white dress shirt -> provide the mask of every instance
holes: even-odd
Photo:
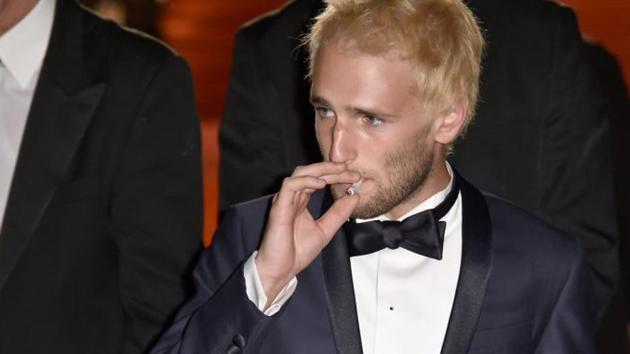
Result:
[[[386,248],[374,253],[350,258],[360,332],[363,350],[367,354],[405,354],[409,353],[440,354],[451,312],[460,270],[462,246],[462,223],[461,194],[459,194],[453,206],[441,220],[447,223],[444,240],[443,256],[442,260],[437,260],[413,253],[403,248],[391,249]],[[254,263],[255,253],[245,263],[244,272],[247,295],[262,310],[267,300]],[[447,187],[429,198],[401,217],[399,221],[425,210],[434,208],[444,200],[452,188],[453,173],[447,162],[447,166],[451,179]],[[295,277],[274,300],[264,314],[271,316],[276,313],[292,295],[297,285]],[[383,215],[371,220],[389,220]],[[365,222],[370,220],[357,220],[357,222]]]
[[[33,9],[19,22],[0,37],[0,230],[2,227],[7,201],[27,118],[43,61],[48,45],[54,17],[55,0],[40,0]]]

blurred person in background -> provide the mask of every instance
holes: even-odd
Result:
[[[194,103],[190,73],[185,61],[162,44],[146,36],[100,18],[71,0],[0,0],[0,353],[41,354],[143,354],[161,331],[173,312],[189,293],[189,266],[201,247],[202,207],[199,124]]]

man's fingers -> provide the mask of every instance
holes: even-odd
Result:
[[[345,171],[338,174],[329,174],[321,176],[318,178],[325,180],[327,184],[340,184],[344,183],[347,184],[351,184],[359,181],[361,177],[358,173],[349,171]]]
[[[314,176],[307,175],[307,176],[292,177],[286,178],[284,180],[281,187],[280,194],[287,192],[291,194],[308,191],[309,190],[318,190],[324,188],[326,185],[326,181],[321,178]]]
[[[333,174],[338,174],[342,172],[347,171],[347,167],[345,163],[331,162],[322,162],[309,165],[295,167],[292,177],[307,176],[307,175],[319,177],[321,176]]]
[[[330,240],[341,226],[348,220],[352,212],[358,204],[360,199],[359,195],[350,196],[346,195],[341,198],[336,200],[333,204],[317,221],[318,224],[324,233],[326,238],[326,243]]]
[[[301,193],[311,194],[313,190],[317,190],[325,187],[326,183],[325,181],[319,178],[311,176],[303,176],[301,177],[295,177],[285,178],[281,188],[274,198],[274,206],[271,212],[274,213],[286,213],[288,212],[287,208],[293,209],[297,206],[295,204],[296,200],[296,194]],[[294,213],[290,211],[289,215],[294,215]]]

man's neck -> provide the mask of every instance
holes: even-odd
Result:
[[[24,18],[35,6],[38,0],[0,0],[0,37],[12,28]]]

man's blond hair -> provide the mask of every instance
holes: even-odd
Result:
[[[416,69],[416,81],[426,112],[435,116],[453,111],[458,105],[463,104],[467,107],[468,111],[464,128],[472,118],[477,99],[481,60],[484,42],[481,31],[473,14],[460,0],[327,0],[327,7],[315,20],[310,32],[304,39],[310,51],[309,74],[313,74],[321,48],[329,44],[374,55],[398,55],[412,63]]]

